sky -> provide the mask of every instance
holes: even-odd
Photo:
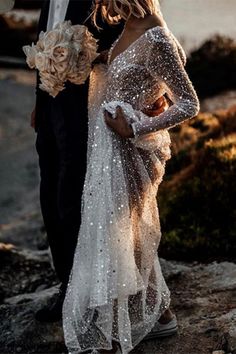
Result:
[[[188,52],[201,44],[207,38],[216,33],[225,34],[236,39],[236,0],[161,0],[162,11],[168,26],[180,41],[186,51]]]

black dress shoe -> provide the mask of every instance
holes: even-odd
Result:
[[[48,322],[50,323],[60,321],[62,318],[62,308],[65,296],[66,288],[63,284],[61,286],[58,293],[53,301],[48,305],[39,310],[35,313],[35,318],[37,321],[44,322]]]

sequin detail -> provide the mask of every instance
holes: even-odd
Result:
[[[128,354],[151,330],[163,311],[170,306],[170,293],[162,274],[157,253],[161,237],[161,230],[156,195],[164,174],[166,161],[171,158],[169,128],[197,114],[199,107],[199,102],[193,87],[184,69],[186,58],[183,50],[168,29],[159,27],[149,30],[124,52],[117,56],[109,66],[97,65],[94,69],[90,79],[89,106],[89,131],[86,175],[82,201],[82,220],[71,274],[63,307],[63,324],[65,340],[69,353],[74,354],[90,351],[95,353],[101,349],[112,349],[112,340],[120,342],[122,354]],[[134,139],[123,139],[109,129],[104,122],[104,108],[113,112],[119,104],[123,108],[127,118],[134,128],[136,136]],[[166,92],[173,102],[173,106],[159,116],[151,119],[141,112],[145,109],[152,107],[153,103]],[[151,139],[150,133],[154,134]]]

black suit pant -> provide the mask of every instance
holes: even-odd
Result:
[[[77,108],[79,97],[75,100],[72,93],[71,100],[65,105],[61,104],[62,99],[54,101],[50,98],[42,105],[44,111],[40,113],[40,120],[37,127],[37,132],[36,147],[39,157],[40,175],[41,179],[40,186],[40,200],[43,218],[52,255],[55,270],[60,281],[67,284],[72,266],[75,249],[77,242],[79,229],[81,221],[81,199],[86,169],[87,135],[87,106],[85,102]],[[63,107],[69,108],[64,110]]]

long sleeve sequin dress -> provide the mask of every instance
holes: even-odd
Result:
[[[148,30],[107,66],[103,65],[96,66],[91,75],[89,102],[89,132],[87,162],[87,170],[83,194],[82,221],[72,270],[63,307],[63,323],[66,346],[71,354],[86,352],[90,349],[94,354],[100,349],[112,349],[112,339],[120,343],[123,354],[129,353],[150,331],[162,313],[170,305],[170,293],[162,274],[157,253],[161,236],[161,232],[156,195],[165,171],[165,163],[171,156],[170,146],[171,142],[168,129],[196,115],[199,110],[199,103],[196,93],[184,68],[186,57],[180,44],[168,28],[158,26]],[[117,106],[121,106],[127,119],[132,125],[136,138],[124,139],[109,129],[104,122],[104,109],[114,114]],[[166,93],[173,103],[168,109],[157,117],[151,118],[142,113],[146,108],[150,108],[157,99]]]

